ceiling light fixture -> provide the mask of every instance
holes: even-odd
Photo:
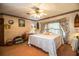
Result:
[[[48,14],[44,13],[45,10],[41,10],[39,7],[35,6],[34,6],[30,9],[33,9],[28,13],[26,14],[28,14],[30,19],[35,20],[40,20],[41,18],[42,17]]]

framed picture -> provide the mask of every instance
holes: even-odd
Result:
[[[37,21],[37,29],[39,29],[39,23]]]
[[[9,24],[13,24],[15,22],[13,20],[9,20],[8,22]]]
[[[77,13],[74,20],[74,27],[79,27],[79,15]]]
[[[25,20],[23,19],[18,19],[18,23],[19,27],[25,27]]]
[[[10,29],[11,27],[12,26],[8,24],[4,24],[4,28],[6,29]]]

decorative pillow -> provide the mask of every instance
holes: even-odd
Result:
[[[52,35],[51,31],[50,33],[49,31],[49,35]]]
[[[45,32],[42,34],[47,35],[52,35],[52,33],[50,32]]]
[[[47,32],[43,32],[44,36],[45,35],[49,34]]]

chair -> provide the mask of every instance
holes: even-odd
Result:
[[[22,43],[24,42],[24,38],[23,40],[22,36],[16,36],[13,40],[13,44],[17,44]]]

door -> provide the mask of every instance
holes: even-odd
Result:
[[[4,45],[4,19],[2,18],[0,18],[0,45]]]

